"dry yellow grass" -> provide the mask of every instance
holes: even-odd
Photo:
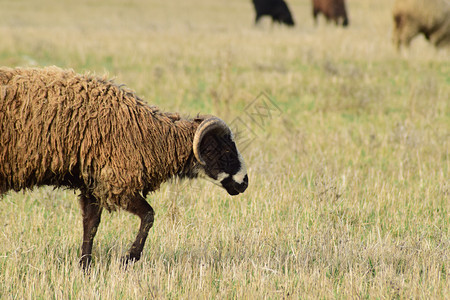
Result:
[[[43,1],[2,1],[0,13],[0,66],[36,66],[53,65],[101,74],[106,72],[136,91],[149,102],[169,111],[180,111],[188,114],[213,113],[230,122],[241,120],[252,129],[254,139],[243,154],[248,164],[251,185],[243,195],[232,198],[219,188],[203,181],[169,183],[148,198],[156,212],[156,219],[141,260],[126,271],[120,269],[119,259],[132,241],[138,226],[138,219],[126,213],[104,214],[94,245],[94,264],[88,277],[78,268],[81,239],[81,218],[75,193],[48,188],[22,193],[11,193],[0,199],[0,298],[17,298],[213,298],[446,298],[450,293],[449,177],[450,121],[450,53],[436,50],[422,38],[415,39],[409,52],[396,53],[391,41],[391,1],[348,0],[350,27],[345,29],[324,25],[313,27],[309,0],[288,1],[298,25],[292,30],[265,22],[258,29],[253,26],[253,12],[250,1],[121,1]],[[263,129],[249,119],[247,107],[263,91],[282,109],[265,118]],[[243,130],[245,140],[250,132]]]

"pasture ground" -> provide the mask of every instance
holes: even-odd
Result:
[[[241,133],[239,141],[248,165],[250,186],[243,195],[231,197],[223,190],[203,180],[169,183],[147,198],[157,213],[141,260],[124,271],[120,268],[119,259],[131,244],[139,225],[138,219],[127,213],[104,214],[94,245],[94,264],[88,277],[78,268],[82,225],[76,194],[69,190],[40,189],[30,192],[6,194],[0,201],[0,299],[40,298],[87,299],[200,298],[276,299],[357,298],[446,298],[450,293],[449,179],[450,119],[450,52],[437,51],[420,37],[414,41],[410,50],[397,54],[391,42],[391,0],[348,0],[350,26],[347,30],[323,23],[314,28],[309,0],[289,0],[297,25],[292,29],[272,25],[266,20],[258,27],[253,26],[254,13],[250,1],[170,0],[134,0],[64,1],[0,0],[0,66],[57,66],[114,77],[117,83],[125,83],[147,101],[167,111],[179,111],[193,116],[200,112],[215,114],[234,124]]]

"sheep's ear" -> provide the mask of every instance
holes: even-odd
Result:
[[[202,121],[202,122],[198,127],[195,134],[193,144],[193,151],[196,158],[202,165],[206,164],[201,155],[200,146],[203,139],[207,134],[214,134],[218,136],[223,136],[228,134],[231,135],[231,131],[224,121],[216,117],[210,117]]]

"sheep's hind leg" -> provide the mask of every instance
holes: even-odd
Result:
[[[85,271],[89,268],[92,258],[92,251],[93,241],[95,236],[101,219],[101,215],[102,209],[99,205],[98,201],[92,194],[88,193],[82,193],[79,200],[82,211],[83,219],[83,235],[82,252],[82,256],[80,260],[80,264]]]
[[[139,260],[147,238],[149,231],[153,224],[154,220],[154,210],[142,196],[137,195],[130,202],[126,210],[136,215],[141,219],[141,223],[139,231],[135,240],[133,244],[123,259],[125,264],[126,263]]]
[[[319,10],[315,8],[314,7],[313,11],[314,25],[317,26],[318,24],[318,20],[317,20],[319,12]]]

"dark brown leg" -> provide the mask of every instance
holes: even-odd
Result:
[[[141,219],[141,223],[140,228],[135,241],[127,253],[124,258],[124,262],[127,263],[131,261],[137,261],[139,260],[147,238],[149,229],[152,227],[154,219],[154,210],[142,196],[138,195],[133,199],[128,206],[126,210],[136,215]]]
[[[319,11],[314,8],[313,11],[314,25],[317,26],[318,22],[317,24],[317,19]]]
[[[80,264],[85,270],[89,268],[91,262],[92,256],[92,251],[93,241],[97,231],[100,222],[102,209],[99,205],[98,201],[92,194],[86,193],[87,194],[82,193],[79,200],[82,211],[83,219],[83,235],[82,252],[82,256],[80,260]]]

